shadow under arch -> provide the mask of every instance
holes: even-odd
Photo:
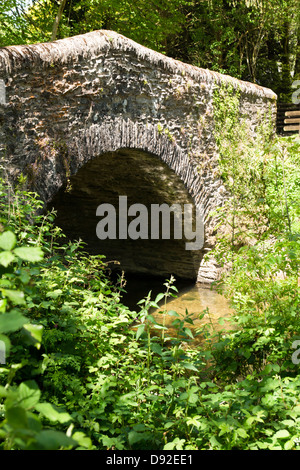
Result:
[[[69,175],[58,175],[61,179],[59,188],[51,199],[48,208],[54,207],[57,212],[57,224],[62,227],[67,236],[72,239],[81,238],[86,244],[86,251],[92,254],[104,254],[108,260],[118,260],[122,269],[128,272],[165,276],[172,274],[179,277],[196,280],[204,250],[186,250],[186,239],[175,240],[172,234],[169,240],[138,239],[134,240],[98,240],[96,233],[96,226],[100,219],[96,215],[97,207],[101,204],[110,204],[116,208],[118,221],[119,196],[127,196],[128,206],[138,203],[147,207],[149,211],[152,204],[172,204],[176,203],[181,205],[188,204],[201,210],[204,221],[207,208],[206,193],[201,185],[199,177],[195,168],[188,158],[187,153],[172,140],[158,131],[157,126],[150,125],[144,126],[137,125],[130,121],[123,121],[94,125],[81,131],[68,145]]]

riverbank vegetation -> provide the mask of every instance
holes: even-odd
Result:
[[[299,142],[292,138],[275,138],[264,151],[263,186],[256,202],[267,219],[264,233],[258,230],[251,242],[243,246],[226,233],[220,239],[214,255],[232,266],[220,285],[230,300],[234,311],[231,331],[214,333],[207,325],[197,332],[203,337],[203,348],[192,348],[191,316],[188,311],[184,317],[161,306],[161,322],[157,321],[149,312],[151,307],[177,293],[173,278],[167,280],[161,293],[153,300],[150,295],[139,303],[134,313],[121,303],[122,281],[117,285],[111,283],[106,268],[105,260],[100,256],[88,256],[80,244],[69,242],[55,225],[55,214],[33,215],[41,204],[35,195],[20,189],[13,193],[2,178],[0,197],[1,210],[0,259],[0,328],[2,349],[5,344],[6,362],[0,369],[1,428],[0,435],[2,449],[226,449],[296,449],[300,438],[299,365],[300,323],[299,262],[300,246],[299,233],[300,207]],[[165,325],[166,315],[171,316],[177,333],[171,336]],[[239,215],[235,206],[226,208],[228,221],[233,214],[238,221]],[[252,210],[246,197],[248,214]],[[240,198],[239,213],[244,209]]]
[[[215,450],[298,449],[300,444],[300,288],[300,143],[295,137],[272,136],[268,126],[264,126],[252,141],[237,120],[238,93],[231,94],[221,89],[214,95],[214,110],[219,126],[215,135],[220,151],[220,176],[232,196],[216,214],[220,222],[215,250],[211,254],[224,269],[224,276],[215,287],[228,297],[233,314],[224,320],[230,327],[216,333],[207,322],[194,333],[190,311],[181,316],[167,309],[167,300],[178,292],[174,278],[167,279],[159,295],[143,298],[132,312],[122,303],[124,278],[112,283],[104,257],[87,255],[81,242],[70,242],[55,224],[55,213],[41,213],[42,204],[36,195],[25,190],[26,180],[21,178],[17,187],[12,190],[1,167],[0,207],[0,450],[20,449],[165,450]],[[296,1],[240,2],[209,1],[197,2],[178,0],[170,2],[153,2],[154,9],[142,1],[129,3],[120,1],[100,2],[61,2],[61,16],[57,15],[57,2],[40,1],[26,11],[23,1],[2,1],[0,36],[2,45],[49,40],[52,34],[61,37],[102,28],[114,29],[146,45],[172,56],[274,88],[285,99],[290,99],[292,81],[299,73],[299,13]],[[193,348],[193,333],[202,338],[201,348]],[[160,322],[151,315],[151,307],[161,309]],[[165,325],[167,316],[173,319],[172,333]],[[197,312],[204,319],[208,312]]]

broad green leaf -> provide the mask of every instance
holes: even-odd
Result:
[[[38,433],[42,430],[42,424],[39,419],[39,417],[35,414],[31,412],[27,411],[26,414],[27,414],[28,424],[28,428],[29,428],[31,432]]]
[[[77,444],[75,440],[65,435],[63,432],[51,430],[43,430],[37,435],[36,439],[36,443],[34,443],[34,449],[43,450],[57,450],[61,448],[66,448],[73,447]]]
[[[168,442],[170,443],[165,444],[163,450],[174,450],[175,444],[172,442]]]
[[[25,261],[33,262],[37,262],[42,260],[43,258],[43,252],[41,248],[37,247],[21,247],[15,249],[14,252],[18,257]]]
[[[151,328],[159,330],[165,330],[169,329],[167,327],[157,323],[155,323]]]
[[[139,338],[143,333],[145,329],[145,324],[141,324],[138,328],[136,332],[136,340],[140,339]]]
[[[170,310],[166,313],[170,316],[180,317],[180,316],[177,312],[173,310]]]
[[[36,382],[34,381],[29,381],[25,382],[22,382],[19,387],[18,390],[18,394],[20,402],[20,405],[27,410],[34,408],[38,403],[41,395],[41,392]]]
[[[271,373],[273,369],[272,364],[267,364],[262,372],[264,375],[268,375],[271,374]]]
[[[55,299],[59,297],[63,292],[61,289],[55,289],[57,290],[47,292],[46,295],[46,297],[49,297]],[[96,302],[94,303],[98,302],[98,299],[95,298]],[[90,301],[92,300],[90,299],[89,299]]]
[[[172,290],[176,292],[179,292],[177,288],[175,287],[177,286],[172,285],[171,287],[170,285],[170,290]]]
[[[290,450],[296,447],[295,440],[293,439],[296,439],[296,435],[295,437],[291,439],[286,442],[285,441],[284,448],[286,450]]]
[[[154,319],[153,315],[149,315],[151,314],[147,315],[147,320],[154,324],[155,324],[157,323],[155,317]]]
[[[286,420],[281,421],[281,423],[288,427],[294,427],[295,425],[295,421],[290,419],[286,419]]]
[[[217,448],[221,449],[222,447],[221,443],[217,440],[215,436],[213,436],[209,438],[210,443],[213,449],[216,448]]]
[[[157,343],[151,343],[151,350],[157,354],[162,355],[162,350],[161,346]]]
[[[133,430],[128,433],[128,439],[130,446],[131,446],[136,443],[141,441],[142,439],[143,441],[148,434],[149,433],[138,432],[134,430]]]
[[[187,421],[187,425],[190,426],[194,426],[198,429],[199,429],[201,425],[200,416],[196,417],[193,417],[188,419]]]
[[[21,291],[6,289],[2,289],[2,291],[3,295],[9,299],[13,304],[18,305],[23,305],[26,303],[24,297],[24,293],[25,292]]]
[[[20,279],[23,284],[28,284],[31,278],[28,272],[26,271],[28,270],[22,269],[20,275]]]
[[[101,439],[104,446],[109,449],[114,448],[118,450],[124,450],[124,446],[121,437],[114,436],[112,438],[102,434]]]
[[[62,423],[62,424],[67,423],[72,420],[72,418],[69,414],[65,412],[61,412],[56,409],[55,409],[53,405],[49,403],[38,403],[35,407],[35,409],[48,419],[53,422],[57,422]]]
[[[243,438],[245,438],[249,437],[249,436],[245,430],[246,429],[240,428],[239,427],[236,431],[239,436]]]
[[[24,429],[28,428],[28,422],[27,415],[25,409],[20,406],[13,406],[9,408],[8,408],[5,413],[5,417],[9,425],[10,426],[15,429]]]
[[[10,251],[2,251],[0,254],[0,265],[5,266],[3,267],[8,267],[10,263],[11,263],[14,261],[15,257]]]
[[[194,337],[190,329],[186,327],[184,327],[183,330],[189,337],[193,339]]]
[[[180,365],[186,369],[191,370],[198,372],[199,372],[197,368],[192,364],[187,362],[181,362]]]
[[[168,429],[174,425],[174,422],[170,421],[169,421],[165,423],[164,426],[165,429]]]
[[[30,338],[37,348],[38,349],[40,348],[42,339],[43,327],[42,325],[33,324],[29,323],[27,323],[23,325],[24,330],[29,334]]]
[[[157,304],[158,302],[164,298],[164,293],[159,293],[156,297],[154,302]]]
[[[290,436],[290,435],[289,431],[288,431],[284,429],[282,430],[280,430],[275,433],[273,437],[278,438],[276,439],[286,438]]]
[[[4,250],[10,251],[15,247],[17,239],[14,233],[10,231],[6,231],[0,235],[0,248],[2,248]]]
[[[183,450],[184,443],[187,441],[185,439],[181,439],[177,437],[173,440],[173,441],[166,444],[163,449],[166,450],[175,450],[173,449],[179,450]]]
[[[147,426],[144,424],[141,423],[137,424],[133,426],[133,430],[138,432],[147,431]]]
[[[193,393],[191,393],[190,395],[189,393],[188,402],[193,404],[197,403],[197,402],[199,399],[197,395]]]
[[[20,312],[16,311],[14,312],[0,314],[0,333],[4,333],[13,332],[19,330],[28,320],[27,318],[23,316]]]
[[[82,432],[75,432],[72,437],[78,444],[81,447],[87,449],[91,449],[92,447],[92,443],[91,439]]]

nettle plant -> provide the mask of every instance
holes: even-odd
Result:
[[[51,404],[41,400],[41,391],[36,381],[32,380],[16,381],[18,374],[23,367],[30,366],[28,350],[32,348],[40,350],[42,342],[43,325],[31,321],[30,316],[26,314],[29,310],[28,293],[34,291],[34,279],[39,273],[39,264],[43,262],[44,254],[40,242],[40,237],[33,237],[33,229],[26,230],[24,219],[28,210],[39,206],[31,194],[26,195],[22,194],[19,203],[15,198],[12,204],[11,194],[7,186],[1,183],[0,188],[0,204],[1,208],[0,229],[0,337],[3,347],[2,365],[0,367],[0,448],[5,450],[16,449],[38,449],[42,450],[51,449],[80,447],[84,437],[83,433],[72,433],[72,419],[69,414],[56,408]],[[68,429],[64,432],[55,428],[57,422]],[[18,236],[13,232],[18,224]]]
[[[227,243],[232,250],[246,244],[251,244],[263,234],[268,223],[268,204],[265,197],[267,158],[270,149],[272,138],[271,120],[269,116],[261,120],[261,125],[257,127],[255,136],[250,132],[249,125],[246,119],[240,117],[240,90],[231,86],[226,87],[224,85],[214,92],[215,137],[219,152],[219,159],[218,163],[220,175],[230,195],[224,205],[218,212],[220,222],[218,233],[223,244]]]
[[[166,292],[157,296],[155,300],[146,299],[140,303],[141,312],[130,312],[120,301],[123,289],[112,284],[107,274],[107,266],[101,256],[90,256],[83,252],[80,242],[66,242],[60,230],[53,224],[54,214],[38,215],[41,204],[36,195],[25,191],[9,192],[7,187],[2,187],[0,201],[2,210],[0,246],[1,279],[0,283],[1,301],[0,329],[7,354],[6,362],[1,369],[1,408],[2,418],[0,436],[3,449],[43,449],[88,448],[125,448],[143,445],[157,448],[163,445],[163,424],[154,436],[151,430],[156,426],[157,398],[167,385],[178,382],[179,391],[189,388],[192,380],[189,375],[198,371],[200,363],[199,354],[183,349],[182,344],[187,344],[192,335],[188,326],[191,322],[190,315],[181,317],[175,312],[162,311],[162,323],[157,322],[149,312],[152,307],[159,308],[158,303],[177,292],[172,279],[166,283]],[[165,315],[173,316],[177,337],[170,336],[164,324]],[[176,386],[164,405],[165,413],[164,420],[173,413],[172,398],[176,392]],[[144,401],[148,411],[138,408]]]
[[[6,362],[0,369],[0,445],[2,449],[177,449],[297,449],[300,424],[298,364],[292,361],[292,343],[299,333],[299,240],[296,230],[299,218],[297,177],[300,157],[295,143],[285,141],[288,147],[283,167],[270,157],[263,173],[265,182],[264,203],[268,219],[265,230],[258,236],[254,230],[251,244],[242,245],[231,232],[220,239],[215,252],[224,262],[231,261],[233,268],[222,282],[234,308],[233,331],[209,336],[206,326],[197,333],[203,337],[202,348],[193,347],[192,315],[187,311],[181,316],[168,308],[168,298],[177,294],[173,278],[167,280],[162,293],[152,300],[150,295],[139,302],[134,313],[122,304],[123,278],[119,285],[113,284],[107,274],[107,264],[102,256],[91,256],[85,253],[83,243],[68,241],[55,224],[55,213],[40,213],[41,204],[36,195],[20,190],[10,191],[6,185],[1,185],[0,268],[0,334],[7,353]],[[167,316],[173,319],[173,330],[166,328]],[[154,317],[152,309],[158,309],[161,313]],[[236,190],[236,208],[239,201]],[[247,209],[251,207],[249,196]],[[201,318],[207,313],[199,312]]]
[[[231,195],[224,207],[219,210],[220,224],[217,243],[213,254],[222,265],[228,268],[219,287],[230,297],[235,312],[238,331],[226,339],[215,353],[217,362],[222,357],[222,373],[245,376],[251,370],[260,371],[272,363],[276,371],[282,370],[284,374],[297,373],[297,369],[291,361],[291,349],[293,340],[298,338],[300,332],[298,317],[300,313],[299,294],[299,273],[300,243],[299,239],[300,205],[300,162],[299,158],[300,142],[296,139],[271,136],[268,121],[259,128],[256,137],[250,141],[246,128],[238,120],[239,93],[235,90],[217,90],[216,114],[223,127],[217,130],[217,142],[219,142],[221,175]]]
[[[59,248],[57,241],[59,229],[53,225],[53,215],[36,215],[42,205],[36,194],[19,190],[13,192],[10,185],[0,180],[0,340],[4,346],[2,363],[0,367],[0,448],[5,450],[16,449],[51,450],[56,449],[89,448],[92,442],[81,432],[74,431],[73,418],[61,407],[57,407],[46,400],[42,393],[42,383],[38,379],[35,369],[44,348],[44,334],[46,330],[40,314],[32,314],[32,298],[42,300],[42,293],[39,289],[39,283],[43,276],[43,272],[52,262],[52,258],[59,255],[55,254]],[[71,251],[76,247],[69,247]]]

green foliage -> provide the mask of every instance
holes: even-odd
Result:
[[[188,312],[181,316],[167,309],[167,300],[178,293],[172,278],[164,284],[165,291],[152,300],[150,294],[138,303],[139,312],[130,312],[120,301],[123,288],[113,285],[107,276],[105,262],[101,256],[87,256],[79,243],[69,243],[54,223],[54,213],[39,215],[40,202],[34,194],[18,190],[13,194],[1,185],[1,215],[0,253],[1,267],[1,297],[0,332],[8,344],[6,364],[2,364],[0,371],[0,440],[2,449],[163,449],[167,450],[218,449],[297,449],[300,426],[298,397],[300,386],[297,363],[292,360],[292,342],[299,337],[299,296],[298,281],[299,239],[288,230],[288,224],[274,223],[281,236],[271,243],[264,236],[255,244],[239,248],[221,239],[220,244],[233,251],[234,269],[223,281],[235,312],[232,331],[214,336],[204,327],[197,333],[207,339],[200,348],[193,348],[192,318]],[[288,204],[297,196],[297,188],[293,184],[296,167],[291,163],[285,167],[286,187],[293,195]],[[270,162],[271,176],[265,190],[274,196],[274,168]],[[299,215],[296,208],[290,212],[291,228]],[[288,149],[292,162],[299,157],[292,145]],[[160,320],[150,314],[153,308],[160,309]],[[172,330],[166,327],[166,317],[172,318]],[[283,279],[276,278],[278,270],[286,273]],[[275,204],[270,213],[277,220]],[[225,174],[225,182],[234,175]],[[237,188],[244,188],[241,181]],[[234,195],[238,201],[238,189]]]
[[[58,422],[63,424],[68,423],[73,420],[68,413],[58,411],[49,403],[39,403],[41,392],[35,381],[22,382],[18,387],[1,387],[0,391],[0,395],[4,402],[3,408],[5,417],[0,429],[0,439],[4,439],[4,450],[14,449],[39,450],[55,450],[63,448],[69,449],[78,446],[78,442],[63,432],[52,429],[43,428],[40,416],[54,423]]]
[[[200,347],[193,347],[192,317],[187,310],[183,316],[167,308],[167,300],[177,293],[173,277],[165,282],[163,291],[152,300],[151,293],[137,304],[137,312],[132,312],[122,304],[122,279],[116,286],[109,278],[103,256],[89,256],[80,242],[70,243],[55,224],[55,213],[42,213],[42,204],[35,194],[21,190],[21,186],[13,191],[2,181],[0,187],[0,345],[5,346],[6,361],[0,367],[0,449],[118,449],[132,450],[147,449],[183,450],[202,449],[235,450],[250,449],[298,449],[300,427],[298,353],[300,302],[299,288],[300,226],[299,142],[295,139],[270,137],[270,127],[262,122],[256,138],[250,139],[247,127],[238,122],[239,89],[222,88],[215,93],[214,110],[217,126],[215,136],[219,149],[220,176],[230,195],[226,204],[215,214],[220,221],[214,255],[227,270],[219,287],[229,297],[233,311],[231,331],[214,334],[205,326],[196,332],[203,340]],[[159,319],[151,314],[153,308],[160,310]],[[167,327],[167,317],[172,319],[172,329]],[[207,314],[199,311],[200,319]]]
[[[239,95],[231,90],[224,92],[221,99],[217,96],[215,102],[216,114],[223,124],[216,137],[219,145],[221,175],[231,194],[230,200],[219,212],[221,227],[226,219],[229,229],[219,233],[214,255],[227,270],[218,288],[229,297],[234,312],[232,332],[222,337],[217,338],[211,349],[214,377],[223,383],[238,381],[238,385],[234,389],[236,398],[242,389],[245,402],[239,411],[241,416],[250,418],[248,404],[260,412],[261,433],[249,442],[250,426],[254,421],[247,418],[242,427],[249,449],[290,449],[298,445],[297,432],[294,427],[298,410],[298,402],[294,398],[298,385],[298,362],[292,355],[292,350],[299,337],[300,292],[299,287],[300,276],[299,265],[300,254],[299,211],[300,190],[299,179],[299,141],[295,139],[274,137],[270,140],[263,126],[256,139],[252,143],[247,136],[247,129],[243,129],[236,120]],[[288,409],[294,419],[289,419]],[[217,448],[223,448],[220,444],[215,443]],[[229,448],[236,445],[230,442]]]
[[[298,0],[241,0],[204,0],[200,2],[192,0],[142,0],[129,2],[125,0],[66,0],[62,3],[51,0],[5,0],[0,7],[0,46],[50,41],[54,25],[57,20],[58,32],[58,39],[101,29],[114,30],[134,40],[143,45],[194,65],[224,73],[271,88],[278,94],[281,101],[291,101],[292,89],[292,81],[300,77],[299,60],[300,23],[299,18],[300,12]],[[57,19],[58,12],[62,4],[62,18]]]
[[[31,368],[34,363],[32,352],[32,348],[39,352],[42,345],[43,324],[38,319],[33,323],[30,311],[30,296],[37,292],[33,279],[41,274],[40,267],[44,260],[44,250],[48,249],[47,244],[41,249],[41,241],[45,225],[38,228],[28,225],[28,216],[31,211],[40,207],[40,203],[31,193],[17,192],[11,201],[8,188],[1,183],[0,194],[1,217],[0,224],[0,338],[5,347],[1,357],[3,363],[0,369],[0,415],[2,419],[0,426],[0,439],[3,449],[32,449],[47,450],[78,447],[82,438],[76,433],[71,437],[72,427],[65,432],[44,425],[45,420],[51,423],[70,424],[73,420],[69,414],[54,407],[50,403],[40,402],[41,392],[38,383],[30,378],[26,380],[15,379],[23,369]],[[42,218],[37,216],[38,223]]]
[[[278,234],[290,232],[299,232],[299,225],[300,215],[299,211],[300,185],[299,155],[300,145],[299,140],[292,138],[281,138],[273,134],[270,125],[271,121],[269,115],[261,116],[261,123],[257,128],[255,137],[249,132],[246,121],[240,122],[238,118],[238,112],[240,104],[239,90],[232,87],[224,86],[214,92],[215,139],[219,150],[219,171],[226,187],[231,195],[223,208],[219,209],[215,215],[219,217],[220,225],[218,232],[219,243],[215,255],[220,251],[220,256],[232,262],[232,253],[245,244],[252,245],[259,241]]]

